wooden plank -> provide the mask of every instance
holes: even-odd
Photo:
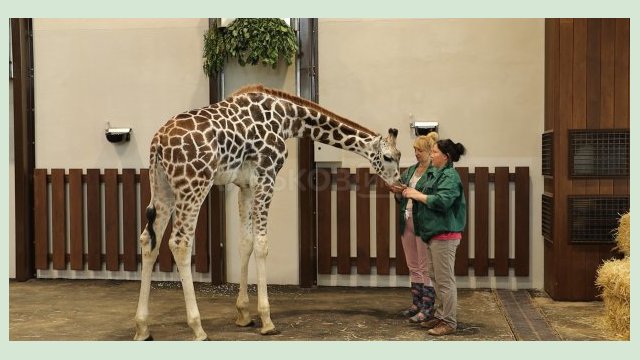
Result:
[[[615,127],[615,75],[616,19],[605,18],[601,20],[600,54],[601,56],[601,79],[600,83],[601,91],[601,111],[600,115],[599,128],[604,129],[611,129]],[[582,276],[584,292],[581,299],[596,299],[598,292],[594,283],[596,275],[596,270],[600,266],[603,259],[610,257],[610,252],[611,246],[594,245],[584,247],[585,252],[585,263]],[[614,194],[614,180],[610,179],[600,179],[599,184],[599,195],[610,195]]]
[[[529,262],[530,234],[529,230],[530,212],[530,180],[528,167],[515,167],[516,174],[515,189],[515,276],[529,276],[530,260]]]
[[[559,137],[554,133],[557,126],[556,120],[558,107],[557,106],[557,95],[559,88],[558,77],[559,67],[559,19],[545,19],[545,126],[544,130],[555,130],[552,134],[553,141],[552,146],[557,147]],[[553,297],[557,296],[556,266],[557,252],[555,243],[544,242],[544,289]],[[547,182],[545,178],[545,191],[553,195],[557,181],[557,176],[554,177]],[[555,172],[557,168],[556,151],[554,151],[552,162],[552,174],[556,174]],[[552,239],[555,239],[555,229],[552,233]]]
[[[615,90],[614,109],[614,127],[621,129],[630,128],[630,118],[629,114],[630,94],[629,86],[630,82],[630,19],[616,19],[615,30],[615,35],[614,86]]]
[[[573,118],[570,127],[576,129],[582,129],[586,128],[587,94],[587,18],[574,19],[573,62]]]
[[[571,263],[577,268],[586,270],[576,272],[572,280],[573,281],[580,284],[584,283],[586,278],[587,260],[587,254],[589,246],[571,246]],[[573,179],[572,183],[571,192],[572,195],[585,195],[587,187],[587,180],[582,179]],[[579,128],[584,128],[586,124],[586,120],[585,120]]]
[[[614,71],[615,75],[614,82],[615,91],[614,106],[614,127],[620,129],[630,128],[629,103],[629,76],[630,46],[629,31],[630,19],[616,19],[615,30],[615,52]],[[614,179],[613,186],[613,193],[617,195],[628,195],[630,192],[628,176],[626,179]]]
[[[32,184],[35,166],[35,126],[36,122],[34,109],[33,42],[32,30],[33,18],[11,18],[10,27],[11,70],[13,74],[8,86],[13,89],[10,97],[11,107],[11,120],[5,120],[5,123],[12,122],[12,134],[8,142],[8,127],[4,127],[4,147],[11,146],[13,151],[10,156],[13,169],[13,205],[10,211],[11,220],[15,227],[10,241],[15,245],[14,263],[15,277],[16,281],[26,281],[34,277],[34,225],[33,211],[34,207],[32,189]],[[5,227],[3,235],[3,240],[7,238],[7,230]],[[3,115],[9,117],[7,111]],[[6,186],[2,191],[7,191]],[[3,203],[6,209],[8,205]]]
[[[557,127],[554,133],[554,175],[555,185],[554,202],[555,206],[554,213],[554,239],[556,270],[556,277],[553,281],[558,281],[558,296],[562,297],[567,293],[574,291],[570,282],[573,275],[573,266],[569,260],[572,256],[571,249],[566,238],[567,234],[566,207],[566,196],[571,190],[571,184],[568,178],[568,148],[567,144],[568,134],[567,128],[572,122],[573,78],[573,19],[560,19],[559,38],[560,42],[559,51],[559,99]],[[590,83],[590,68],[589,49],[587,49],[587,113],[590,111],[591,102],[597,102],[598,113],[599,115],[599,90],[597,99],[590,97],[589,89]],[[515,212],[522,210],[522,205],[518,204]],[[516,252],[518,248],[518,236],[516,236]],[[587,47],[589,48],[589,39],[587,39]],[[587,28],[589,32],[589,22]]]
[[[69,169],[69,202],[70,224],[70,270],[84,270],[84,201],[83,192],[82,169]]]
[[[551,130],[553,125],[550,114],[551,104],[551,68],[550,64],[551,54],[550,47],[551,43],[550,39],[551,35],[550,28],[550,22],[553,19],[545,19],[545,34],[544,32],[545,39],[544,44],[545,48],[544,67],[544,122],[543,131],[547,131]]]
[[[350,195],[349,168],[338,168],[336,174],[336,208],[337,220],[336,224],[337,228],[337,270],[338,274],[350,274],[351,270],[350,257]]]
[[[613,194],[616,195],[629,195],[630,193],[629,179],[614,179],[613,182]]]
[[[315,184],[316,180],[314,154],[314,145],[312,140],[307,138],[301,138],[298,142],[298,174],[297,178],[298,196],[298,203],[297,210],[298,214],[299,262],[299,286],[303,288],[309,288],[317,285],[317,277],[318,273],[317,264],[317,227],[316,222],[317,218],[316,205],[316,188]],[[301,21],[303,30],[305,21]]]
[[[371,238],[370,229],[370,188],[368,184],[369,176],[369,168],[356,168],[356,218],[357,240],[357,274],[371,274],[370,248],[370,242]]]
[[[464,230],[462,234],[462,238],[456,252],[456,256],[454,270],[456,276],[468,276],[469,266],[469,235],[468,231],[469,215],[470,209],[468,209],[466,223]],[[469,167],[455,167],[460,177],[463,186],[465,199],[468,207],[469,201]]]
[[[105,186],[104,190],[105,212],[105,238],[106,260],[106,270],[113,271],[119,271],[119,195],[117,179],[117,169],[105,169],[104,174],[104,182]]]
[[[147,222],[146,213],[146,208],[148,207],[150,200],[149,169],[140,169],[139,179],[140,199],[140,220],[139,233],[141,234],[144,230],[146,226]]]
[[[489,210],[488,193],[488,167],[475,167],[475,235],[474,272],[475,276],[488,276],[488,214]]]
[[[201,206],[196,227],[194,243],[195,251],[195,272],[207,273],[209,270],[209,238],[208,223],[209,215],[208,217],[210,196],[207,196]]]
[[[601,290],[596,287],[595,283],[597,275],[597,270],[602,264],[604,260],[610,260],[613,254],[612,250],[613,246],[609,245],[594,245],[587,247],[588,255],[586,258],[586,262],[584,270],[585,274],[584,279],[585,283],[584,284],[585,291],[583,296],[583,300],[601,300]]]
[[[214,185],[210,191],[211,200],[210,205],[209,217],[211,238],[210,245],[210,251],[211,277],[213,285],[220,285],[226,283],[226,261],[224,256],[226,249],[226,231],[225,190],[225,186],[218,186]]]
[[[613,180],[611,179],[600,179],[599,183],[600,181],[599,187],[600,191],[599,194],[602,195],[613,195],[614,190],[613,187]]]
[[[396,275],[409,275],[409,271],[404,251],[401,237],[400,226],[400,217],[402,216],[399,211],[396,211],[394,216],[395,220],[395,226],[396,230],[395,235],[395,246],[396,250],[395,263],[395,271]],[[397,202],[397,208],[399,205]]]
[[[52,239],[53,261],[53,269],[58,270],[66,270],[66,206],[65,183],[65,169],[51,169],[51,176],[52,208],[51,218],[52,224]]]
[[[376,267],[378,275],[390,275],[390,194],[383,181],[380,177],[377,176],[376,183]]]
[[[588,129],[597,129],[600,125],[601,101],[601,84],[600,86],[601,77],[601,19],[587,19],[587,82],[587,122],[586,124]]]
[[[606,18],[601,21],[602,28],[601,31],[601,72],[600,76],[601,98],[600,129],[610,129],[614,127],[614,89],[615,91],[614,72],[615,40],[616,27],[615,25],[616,19]]]
[[[34,169],[34,226],[35,248],[35,268],[41,270],[47,270],[49,267],[49,261],[48,257],[49,251],[49,231],[48,233],[49,222],[47,178],[47,169]]]
[[[168,245],[171,235],[173,227],[173,215],[169,221],[166,229],[163,235],[159,250],[158,260],[159,266],[159,270],[163,272],[174,272],[173,263],[174,263],[172,254],[170,249]]]
[[[331,174],[330,169],[324,168],[317,168],[317,203],[318,249],[317,253],[318,271],[319,274],[331,274],[331,248],[332,234],[331,230],[332,226],[331,221],[332,208],[331,199]]]
[[[87,185],[87,234],[88,238],[87,242],[88,270],[102,270],[102,261],[101,257],[102,251],[102,215],[100,181],[100,169],[87,169],[86,181]]]
[[[396,202],[395,221],[395,247],[396,251],[395,262],[395,271],[396,275],[409,275],[409,270],[407,265],[403,247],[402,243],[400,227],[400,216],[402,216],[399,212],[399,208],[400,204]],[[405,173],[407,169],[406,167],[400,167],[400,173]],[[393,198],[394,194],[390,194],[390,198],[394,199]]]
[[[574,19],[573,46],[573,97],[572,120],[568,127],[575,129],[586,129],[587,97],[587,85],[586,81],[587,77],[586,73],[587,61],[587,18]],[[585,179],[572,179],[573,194],[584,194],[586,183]]]
[[[137,212],[138,214],[135,178],[135,169],[122,169],[122,208],[123,214],[122,218],[123,226],[123,259],[125,271],[138,271],[138,262],[137,257],[138,239]]]
[[[495,180],[494,187],[495,191],[494,226],[495,235],[494,248],[494,276],[509,276],[509,217],[509,167],[495,167]]]

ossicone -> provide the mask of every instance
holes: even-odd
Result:
[[[390,128],[389,130],[389,134],[386,139],[389,144],[393,146],[395,146],[396,142],[396,139],[398,134],[398,130],[394,128]]]

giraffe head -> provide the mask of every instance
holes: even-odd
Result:
[[[372,166],[378,175],[389,185],[396,185],[400,183],[399,162],[401,155],[400,151],[396,147],[397,129],[390,128],[388,136],[383,138],[380,134],[373,142],[373,155],[371,159]]]

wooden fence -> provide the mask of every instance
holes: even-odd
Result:
[[[117,169],[88,169],[85,174],[82,169],[51,169],[36,169],[34,173],[34,210],[35,258],[36,270],[83,270],[138,271],[141,259],[137,238],[146,224],[145,210],[150,198],[148,170],[123,169],[120,174]],[[407,275],[408,271],[402,251],[396,251],[396,258],[390,257],[390,246],[392,239],[396,244],[396,249],[401,249],[397,213],[391,213],[391,196],[377,176],[369,174],[369,168],[357,169],[355,175],[340,167],[334,174],[327,169],[318,168],[317,175],[318,273],[328,275],[335,264],[339,274],[350,274],[353,265],[357,270],[357,274],[370,274],[374,266],[378,275],[389,275],[391,266],[397,275]],[[495,276],[507,276],[510,268],[514,268],[516,276],[529,276],[529,168],[516,166],[515,173],[509,173],[508,167],[495,167],[495,173],[489,173],[487,167],[476,167],[473,174],[465,167],[457,169],[464,184],[465,194],[469,200],[469,184],[474,184],[474,208],[467,211],[474,213],[474,238],[470,239],[466,228],[459,248],[455,266],[456,275],[468,275],[469,268],[473,267],[475,276],[488,276],[488,268],[493,267]],[[224,218],[220,209],[220,192],[212,191],[200,211],[192,260],[196,272],[206,273],[212,271],[213,283],[224,280]],[[174,263],[166,241],[171,229],[170,223],[161,246],[156,271],[169,272],[174,271]],[[489,183],[494,185],[495,203],[495,215],[494,258],[489,257]],[[509,258],[509,221],[511,211],[515,211],[515,258]],[[337,224],[337,256],[331,257],[331,212],[336,212]],[[357,257],[351,257],[350,250],[351,245],[350,230],[352,222],[356,222]],[[356,191],[356,219],[350,219],[350,191]],[[510,182],[515,184],[515,209],[509,208]],[[370,240],[372,230],[376,235],[376,257],[371,257]],[[370,208],[372,198],[376,203],[375,225],[370,223]],[[396,233],[394,239],[390,237],[390,221],[396,221]],[[475,250],[474,257],[465,256],[472,241]],[[336,203],[332,204],[332,191],[336,191]],[[376,197],[370,197],[370,191],[375,191]]]
[[[409,274],[402,248],[399,231],[399,215],[397,211],[390,215],[392,196],[378,176],[369,174],[369,168],[358,168],[355,173],[350,173],[349,169],[339,168],[334,172],[320,168],[317,173],[318,193],[317,202],[318,212],[318,273],[329,274],[335,265],[339,274],[350,274],[355,267],[357,274],[371,274],[374,267],[377,275],[390,275],[390,267],[395,267],[395,274],[404,275]],[[463,233],[463,237],[457,251],[455,270],[457,276],[469,275],[469,268],[473,267],[475,276],[487,276],[489,267],[493,268],[495,276],[509,276],[509,268],[514,268],[515,276],[529,276],[529,222],[530,216],[529,167],[515,167],[515,173],[509,173],[509,167],[496,167],[494,173],[489,173],[488,167],[475,167],[475,173],[470,173],[468,168],[461,166],[458,170],[464,186],[465,195],[469,206],[469,185],[474,184],[474,207],[467,210],[474,213],[474,238],[470,238],[468,228]],[[494,188],[494,239],[489,239],[489,204],[490,182]],[[509,258],[509,222],[513,210],[515,222],[514,258]],[[336,213],[336,256],[331,255],[332,212]],[[355,219],[350,216],[352,190],[356,192]],[[510,183],[514,184],[515,207],[510,210]],[[375,224],[370,223],[371,200],[375,201]],[[371,256],[371,231],[375,231],[375,257]],[[390,256],[390,242],[395,240],[396,258]],[[356,228],[356,239],[350,239],[350,228],[354,221]],[[390,238],[390,221],[396,222],[394,239]],[[357,253],[355,257],[350,256],[352,240],[356,242]],[[474,257],[467,256],[470,243],[474,244]],[[494,257],[489,257],[489,241],[494,244]],[[332,202],[332,191],[336,192],[335,203]],[[371,191],[375,191],[375,196],[371,196]]]
[[[103,174],[97,169],[88,169],[84,175],[82,169],[70,169],[66,174],[64,169],[52,169],[49,175],[45,169],[36,169],[34,173],[34,203],[35,261],[36,269],[75,270],[87,270],[138,271],[141,257],[138,251],[138,238],[146,223],[145,210],[150,198],[148,170],[143,168],[137,175],[135,169],[124,169],[119,174],[117,169],[105,169]],[[195,271],[205,273],[210,272],[210,262],[217,253],[209,251],[209,225],[212,217],[216,217],[215,211],[209,211],[210,195],[204,203],[199,214],[196,237],[206,241],[196,241],[192,262],[195,266]],[[156,270],[170,272],[174,270],[174,262],[166,241],[162,241]],[[171,227],[170,222],[164,235],[165,239],[170,235]]]

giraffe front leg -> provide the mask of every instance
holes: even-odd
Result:
[[[252,326],[254,323],[250,315],[248,307],[249,307],[248,289],[248,263],[252,250],[250,241],[245,241],[248,239],[242,239],[240,243],[241,272],[238,297],[236,303],[237,314],[236,325],[244,327],[247,326]]]
[[[266,258],[268,253],[267,229],[268,213],[274,190],[274,186],[277,173],[282,163],[286,157],[286,149],[283,141],[281,140],[276,144],[278,152],[271,152],[271,158],[264,157],[260,163],[263,166],[262,171],[257,171],[257,176],[253,178],[251,184],[254,189],[252,215],[254,243],[253,244],[253,249],[255,256],[258,280],[258,312],[262,322],[261,334],[266,335],[278,334],[279,332],[275,327],[271,319],[267,290]]]
[[[262,327],[260,331],[262,335],[274,335],[280,333],[275,327],[271,319],[270,312],[270,307],[268,298],[266,274],[266,257],[268,252],[267,237],[266,235],[256,237],[254,248],[258,279],[258,313],[262,322]]]
[[[247,288],[248,284],[248,264],[252,252],[253,242],[252,224],[250,215],[251,205],[251,191],[247,188],[241,188],[239,195],[239,209],[241,229],[240,230],[241,236],[239,244],[240,266],[241,264],[240,275],[239,293],[236,303],[237,314],[236,325],[244,327],[253,325],[254,321],[252,320],[248,309],[249,301]]]

